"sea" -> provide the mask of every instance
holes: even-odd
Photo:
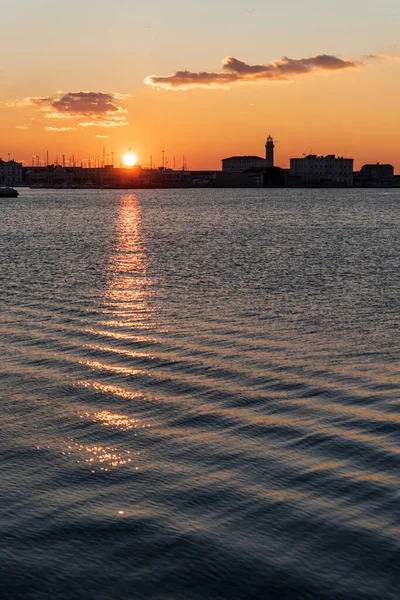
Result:
[[[0,200],[0,600],[399,600],[400,587],[400,189],[350,189],[20,190],[19,198]]]

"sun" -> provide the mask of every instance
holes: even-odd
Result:
[[[131,152],[127,152],[123,157],[123,162],[125,166],[129,167],[133,167],[137,162],[137,156]]]

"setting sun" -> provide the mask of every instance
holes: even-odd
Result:
[[[137,156],[131,152],[127,152],[123,157],[123,162],[125,166],[130,167],[134,166],[137,162]]]

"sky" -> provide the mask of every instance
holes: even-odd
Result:
[[[356,169],[368,162],[392,163],[400,174],[400,119],[399,115],[400,81],[400,2],[393,0],[337,0],[333,3],[312,0],[271,2],[267,0],[138,1],[132,0],[70,0],[66,4],[47,0],[0,0],[1,29],[0,42],[0,156],[30,163],[34,155],[44,161],[48,150],[51,163],[57,157],[74,157],[77,163],[106,154],[117,164],[130,147],[143,165],[161,165],[163,149],[169,166],[182,167],[183,155],[188,169],[217,169],[224,157],[240,154],[264,155],[265,137],[273,135],[276,145],[276,164],[287,168],[290,158],[310,153],[354,157]]]

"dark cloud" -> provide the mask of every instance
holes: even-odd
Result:
[[[245,62],[240,60],[233,57],[227,57],[223,62],[223,68],[225,71],[234,72],[243,75],[252,75],[257,74],[264,73],[268,70],[269,71],[273,70],[272,63],[269,65],[250,65]]]
[[[125,96],[117,93],[113,94],[85,91],[60,93],[54,97],[30,97],[20,101],[18,100],[8,105],[16,107],[31,106],[36,106],[39,110],[44,112],[47,119],[67,119],[84,120],[84,122],[77,124],[85,126],[116,127],[128,125],[127,119],[125,115],[127,111],[120,105]],[[65,128],[46,127],[46,131],[65,131],[72,128]]]
[[[150,76],[145,79],[146,84],[167,89],[186,89],[196,87],[219,87],[240,82],[279,81],[289,80],[296,76],[306,75],[316,71],[335,71],[360,67],[363,63],[356,61],[344,60],[335,56],[323,54],[311,57],[299,59],[284,57],[280,60],[263,65],[252,65],[233,57],[226,58],[223,62],[223,70],[219,72],[202,72],[178,71],[168,76]]]
[[[169,76],[148,76],[145,81],[148,85],[152,85],[157,87],[176,88],[202,87],[221,86],[238,81],[240,80],[240,76],[234,73],[212,72],[202,72],[196,73],[188,71],[179,71]]]
[[[82,91],[76,92],[60,93],[59,97],[33,97],[27,98],[21,101],[17,101],[13,104],[17,106],[35,105],[41,107],[44,111],[51,112],[55,116],[59,114],[61,118],[64,114],[68,119],[68,115],[103,115],[121,112],[124,112],[123,108],[116,103],[122,98],[120,94],[108,94],[99,92]]]
[[[121,112],[121,108],[115,104],[114,97],[113,95],[99,92],[70,92],[65,94],[64,94],[59,98],[54,99],[50,104],[50,108],[58,112],[72,114],[99,114],[103,115],[108,113]]]

